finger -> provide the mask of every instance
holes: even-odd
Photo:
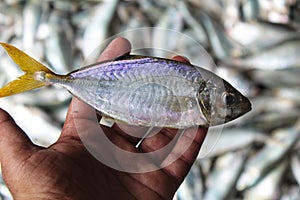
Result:
[[[91,122],[95,122],[95,110],[83,102],[77,99],[78,98],[73,98],[69,108],[61,137],[70,136],[77,138],[78,138],[76,127],[77,125],[82,126],[84,126],[85,121],[88,120]],[[98,60],[99,61],[110,60],[114,58],[122,55],[131,51],[131,45],[130,43],[127,39],[123,38],[116,38],[107,46],[100,56]],[[76,122],[77,124],[74,123]]]
[[[171,59],[181,62],[190,63],[189,59],[185,57],[177,55],[178,56],[175,56]]]
[[[164,161],[164,165],[167,165],[167,163],[172,163],[163,169],[167,171],[171,174],[171,175],[177,179],[177,180],[182,181],[185,176],[188,172],[190,168],[195,160],[203,143],[208,129],[206,128],[188,128],[190,129],[186,129],[182,136],[179,138],[178,142],[172,151]]]
[[[1,109],[0,110],[0,161],[3,165],[8,164],[8,165],[13,163],[10,162],[20,161],[27,158],[32,152],[34,150],[39,147],[34,145],[23,131],[17,125],[9,114],[5,111]]]
[[[131,45],[129,41],[127,39],[119,37],[119,38],[114,39],[106,48],[101,54],[98,60],[99,61],[111,60],[112,59],[130,52],[131,50]]]

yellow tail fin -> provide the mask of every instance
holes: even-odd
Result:
[[[44,71],[44,72],[53,74],[53,72],[46,67],[45,66],[29,56],[27,54],[13,46],[5,43],[0,42],[0,44],[4,47],[8,54],[13,60],[25,73],[25,74],[19,77],[6,85],[0,89],[0,97],[2,97],[11,95],[23,92],[44,86],[45,84],[42,82],[35,80],[34,76],[35,72],[40,71]]]

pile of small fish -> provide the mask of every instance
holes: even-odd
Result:
[[[134,53],[164,57],[170,57],[177,54],[187,57],[193,64],[204,66],[229,82],[251,100],[253,110],[245,116],[220,127],[210,129],[208,136],[193,167],[173,199],[300,199],[300,145],[298,141],[300,134],[300,1],[294,0],[213,0],[209,1],[199,0],[163,0],[159,1],[147,0],[127,0],[77,1],[0,0],[0,41],[14,45],[48,66],[58,73],[63,74],[93,62],[111,38],[119,36],[125,37],[132,42]],[[0,99],[1,108],[7,110],[35,143],[45,146],[52,144],[58,137],[72,96],[65,89],[48,86],[47,88]],[[0,87],[22,73],[13,63],[3,50],[0,50]],[[0,182],[0,199],[12,199],[1,177]]]

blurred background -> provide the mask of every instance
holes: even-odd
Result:
[[[179,189],[174,198],[179,200],[214,199],[280,199],[287,200],[300,199],[300,144],[298,140],[300,135],[300,2],[296,0],[188,0],[184,1],[176,0],[126,0],[80,1],[0,0],[0,41],[12,44],[23,50],[58,73],[66,73],[93,62],[109,41],[118,36],[126,37],[133,45],[133,53],[166,57],[178,54],[185,56],[193,63],[213,71],[229,82],[250,99],[253,105],[250,113],[218,129],[210,131],[198,157],[189,174]],[[44,146],[52,144],[58,137],[72,96],[62,88],[48,87],[42,89],[0,99],[0,107],[8,111],[28,134],[34,143]],[[0,53],[0,86],[22,74],[1,48]],[[0,179],[0,199],[12,199],[1,177]]]

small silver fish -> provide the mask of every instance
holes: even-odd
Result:
[[[94,64],[77,70],[65,75],[59,75],[54,73],[46,67],[15,47],[5,43],[0,43],[14,61],[25,73],[24,75],[6,85],[0,89],[0,97],[7,96],[52,84],[61,86],[69,90],[72,94],[99,111],[101,115],[119,121],[134,125],[145,126],[151,126],[177,128],[184,128],[199,125],[205,127],[222,124],[232,120],[242,115],[251,110],[251,106],[250,101],[228,83],[224,80],[213,73],[202,68],[194,66],[190,64],[162,58],[128,55],[124,55],[113,60]]]

